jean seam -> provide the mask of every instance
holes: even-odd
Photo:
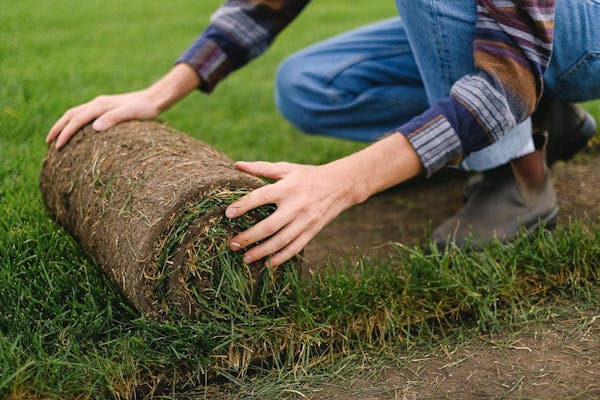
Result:
[[[557,78],[554,92],[555,91],[558,92],[562,90],[566,86],[568,86],[570,80],[583,69],[587,67],[591,62],[597,58],[600,58],[600,51],[595,51],[591,50],[585,52],[577,61],[562,74]]]
[[[435,29],[435,41],[436,49],[435,53],[438,59],[437,61],[440,68],[440,72],[444,81],[450,81],[449,62],[449,54],[448,50],[444,44],[446,39],[445,32],[441,29],[441,25],[439,21],[439,17],[440,13],[437,8],[436,4],[437,4],[436,0],[430,0],[430,13]]]

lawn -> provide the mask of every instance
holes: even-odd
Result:
[[[159,78],[202,29],[220,1],[83,1],[43,1],[0,2],[0,227],[0,398],[127,398],[152,393],[170,398],[202,396],[204,372],[212,371],[212,347],[235,343],[236,337],[257,338],[272,345],[286,339],[305,349],[279,356],[246,374],[220,368],[220,382],[229,384],[231,397],[260,398],[301,397],[298,390],[347,368],[359,375],[365,360],[377,365],[386,355],[381,352],[412,354],[430,351],[433,340],[458,340],[505,327],[507,322],[541,319],[555,311],[538,306],[557,296],[579,302],[581,308],[597,307],[597,267],[600,263],[600,228],[595,222],[575,223],[532,240],[525,238],[508,247],[494,245],[480,255],[454,251],[444,255],[426,248],[397,248],[386,261],[366,260],[329,266],[323,274],[310,283],[296,282],[288,300],[288,314],[249,324],[240,323],[237,336],[226,330],[233,322],[163,325],[143,319],[127,305],[78,244],[57,226],[45,210],[38,189],[38,177],[45,151],[44,136],[64,110],[101,94],[136,90]],[[301,134],[285,122],[273,105],[273,76],[281,59],[311,43],[359,25],[395,15],[394,2],[356,0],[351,3],[323,0],[314,2],[261,59],[229,77],[210,97],[197,92],[160,117],[179,129],[209,143],[236,159],[323,163],[361,148],[361,144]],[[588,105],[599,117],[598,103]]]

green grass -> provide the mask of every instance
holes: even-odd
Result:
[[[270,365],[257,365],[250,375],[238,377],[233,369],[220,369],[236,387],[237,396],[251,398],[294,397],[294,390],[319,376],[340,376],[340,371],[360,371],[360,364],[385,350],[412,352],[448,337],[459,338],[509,322],[540,316],[538,303],[550,294],[565,293],[586,304],[595,304],[597,269],[600,259],[600,227],[595,224],[569,226],[531,241],[524,239],[509,247],[492,246],[484,253],[471,255],[456,251],[443,255],[421,249],[401,249],[385,262],[362,261],[355,265],[334,265],[310,284],[292,280],[280,312],[234,326],[226,317],[215,323],[158,324],[139,317],[123,300],[76,243],[54,224],[44,209],[36,183],[45,151],[43,140],[49,128],[65,109],[101,94],[139,89],[161,76],[200,31],[220,1],[170,2],[66,1],[0,3],[0,127],[0,398],[11,395],[63,398],[124,398],[156,388],[171,397],[202,395],[203,374],[214,362],[209,355],[234,345],[265,346],[275,355]],[[264,57],[233,75],[210,96],[194,94],[162,117],[176,127],[208,142],[237,159],[284,160],[318,164],[347,154],[363,146],[345,141],[302,135],[287,124],[275,109],[272,99],[273,74],[282,58],[308,44],[355,26],[395,14],[393,2],[357,0],[351,4],[330,0],[321,0],[310,6],[303,17],[287,30]],[[600,103],[586,105],[598,117]]]

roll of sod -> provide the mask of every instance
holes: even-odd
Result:
[[[75,135],[66,147],[58,151],[52,146],[49,150],[41,171],[40,188],[44,202],[59,223],[83,245],[105,275],[110,278],[133,306],[151,318],[166,319],[182,316],[194,318],[210,309],[214,312],[215,303],[248,307],[278,292],[278,277],[289,265],[276,271],[262,267],[262,263],[248,266],[241,263],[241,255],[228,251],[227,242],[234,233],[244,230],[273,211],[273,207],[264,206],[232,221],[223,216],[226,206],[249,191],[264,184],[261,180],[236,170],[228,157],[206,144],[179,132],[162,123],[131,121],[99,133],[87,126]]]

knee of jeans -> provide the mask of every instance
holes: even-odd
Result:
[[[308,84],[309,78],[306,73],[306,69],[299,56],[293,55],[287,59],[279,66],[276,77],[275,88],[275,101],[278,108],[282,115],[291,123],[301,130],[310,133],[316,133],[320,132],[318,124],[319,118],[315,115],[317,98],[309,86],[314,86]]]

